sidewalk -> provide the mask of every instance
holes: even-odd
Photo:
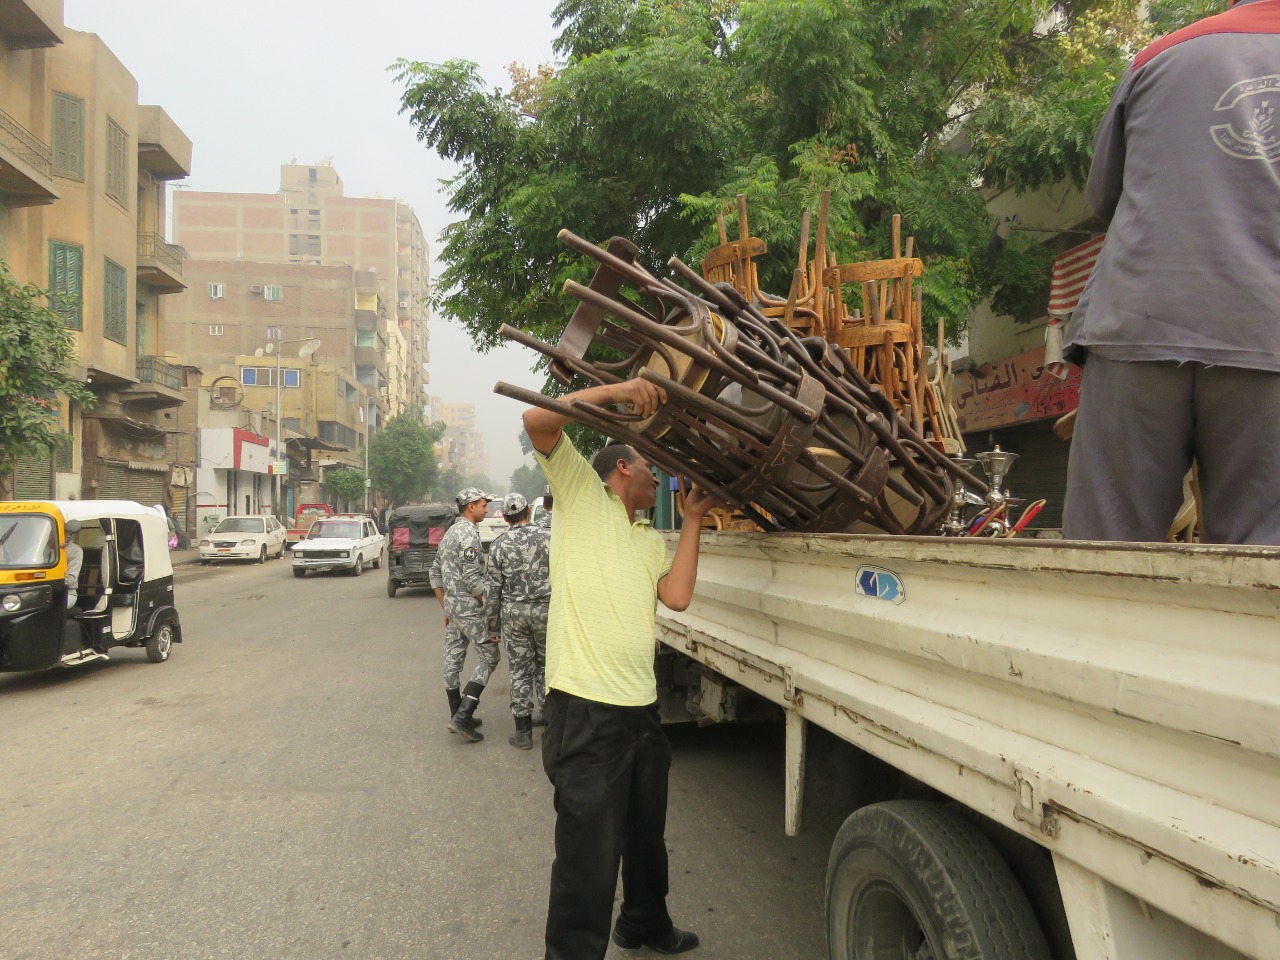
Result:
[[[199,562],[199,549],[191,548],[189,549],[176,549],[169,552],[171,563],[175,567]]]

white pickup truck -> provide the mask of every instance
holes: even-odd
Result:
[[[847,743],[838,770],[810,769],[808,782],[835,775],[851,787],[847,818],[831,850],[826,885],[828,941],[831,960],[982,958],[986,960],[1216,960],[1220,958],[1280,958],[1280,549],[826,535],[713,533],[705,535],[695,602],[683,613],[658,608],[659,684],[712,720],[733,720],[755,694],[782,708],[786,723],[786,831],[799,831],[804,798],[807,724],[816,724]]]

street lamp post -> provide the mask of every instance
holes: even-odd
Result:
[[[266,346],[255,351],[255,355],[261,356],[265,353],[275,353],[275,369],[274,374],[276,395],[275,408],[275,454],[272,469],[274,478],[273,483],[273,514],[280,515],[282,488],[280,480],[279,463],[288,458],[283,456],[281,446],[282,394],[280,350],[276,347],[295,343],[302,344],[299,350],[299,359],[308,359],[313,355],[322,343],[318,338],[305,337],[269,342]]]

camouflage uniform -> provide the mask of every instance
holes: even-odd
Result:
[[[480,538],[475,524],[462,520],[453,524],[442,539],[431,569],[430,580],[432,588],[443,587],[445,592],[445,613],[448,619],[444,644],[444,682],[447,690],[457,690],[459,684],[469,642],[476,647],[478,661],[472,676],[472,681],[484,686],[499,660],[499,646],[489,641],[485,623],[483,594],[485,590],[484,561]]]
[[[485,608],[490,636],[500,634],[506,647],[511,677],[511,707],[514,717],[528,717],[536,709],[540,712],[544,694],[545,650],[550,593],[549,574],[549,531],[540,525],[526,522],[513,526],[490,545]]]
[[[536,522],[538,526],[550,531],[553,517],[552,511],[546,511],[540,516]]]

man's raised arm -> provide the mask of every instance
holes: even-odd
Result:
[[[666,392],[640,377],[622,383],[601,385],[574,392],[560,398],[562,402],[580,400],[598,406],[619,403],[630,404],[630,411],[645,417],[652,416],[666,400]],[[544,455],[550,455],[559,439],[564,426],[572,419],[560,413],[536,407],[529,407],[523,414],[524,428],[535,450]]]

